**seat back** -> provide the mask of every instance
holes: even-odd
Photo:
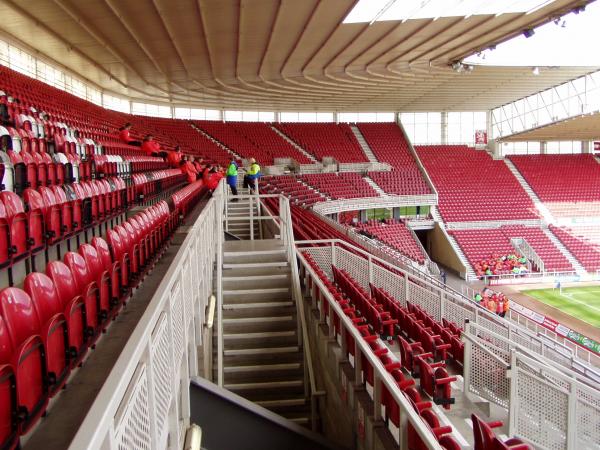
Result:
[[[69,268],[76,283],[78,292],[82,293],[89,284],[95,281],[94,277],[88,267],[84,257],[78,253],[70,251],[66,253],[64,257],[64,262]]]
[[[472,414],[471,417],[473,425],[474,443],[474,450],[488,450],[492,449],[493,442],[495,438],[495,434],[489,425],[474,414]]]
[[[71,271],[67,265],[60,261],[51,261],[46,268],[46,275],[53,281],[61,303],[65,306],[75,297],[79,294],[76,282]]]

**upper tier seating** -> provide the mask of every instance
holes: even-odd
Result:
[[[253,143],[256,148],[260,150],[259,154],[248,154],[247,157],[254,157],[259,161],[266,165],[270,165],[274,164],[274,158],[291,158],[300,164],[310,164],[313,162],[286,140],[274,131],[269,123],[235,122],[229,122],[228,124],[234,131],[243,136],[249,141]]]
[[[556,217],[600,216],[600,163],[590,154],[576,154],[574,155],[547,155],[513,156],[509,157],[540,199]]]
[[[317,160],[322,161],[323,157],[334,157],[338,162],[345,163],[356,163],[369,162],[356,139],[349,125],[345,124],[323,123],[279,123],[273,125],[308,152],[314,155]]]
[[[556,227],[551,225],[550,229],[584,267],[587,271],[591,272],[600,270],[600,229],[597,225],[570,227]]]
[[[332,199],[345,199],[369,197],[378,197],[379,195],[358,173],[324,173],[322,174],[307,174],[300,177],[303,181],[312,186]]]
[[[162,141],[165,139],[171,139],[172,145],[180,145],[183,152],[202,157],[207,163],[217,164],[223,167],[227,166],[231,160],[233,155],[199,132],[191,127],[191,122],[182,120],[158,118],[141,116],[134,116],[132,123],[137,127],[148,129]]]
[[[431,192],[410,150],[407,142],[401,130],[395,123],[358,123],[357,126],[363,135],[369,146],[379,161],[389,163],[393,168],[393,172],[374,172],[368,174],[386,193],[398,195],[421,195],[430,194]]]
[[[447,222],[496,221],[507,220],[538,219],[535,206],[503,161],[492,159],[486,152],[463,146],[449,146],[434,145],[430,146],[420,146],[416,149],[439,194],[439,210],[443,218]]]
[[[398,220],[388,220],[384,223],[375,220],[371,220],[366,223],[360,224],[356,228],[366,231],[370,234],[391,247],[395,249],[407,257],[421,264],[424,264],[426,257],[420,244],[416,242],[411,232],[403,222]]]

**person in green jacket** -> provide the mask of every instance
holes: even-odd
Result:
[[[476,296],[475,294],[474,299],[476,303],[480,303],[482,299],[482,295],[480,293],[476,293]]]
[[[229,165],[226,174],[226,181],[230,188],[233,195],[238,195],[237,190],[237,186],[238,166],[236,161],[232,160]],[[232,200],[237,202],[237,199]]]

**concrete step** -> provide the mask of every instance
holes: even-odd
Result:
[[[287,255],[284,248],[260,251],[232,252],[225,251],[223,254],[223,259],[224,263],[245,263],[279,262],[287,261]]]
[[[245,303],[241,302],[236,304],[228,304],[223,306],[223,319],[239,318],[272,317],[284,315],[292,315],[296,313],[296,308],[293,302],[290,300],[288,301],[279,301],[255,303]]]
[[[258,348],[283,348],[296,346],[298,342],[297,332],[297,328],[278,331],[263,331],[250,333],[246,332],[235,333],[229,332],[223,334],[224,346],[228,351],[243,350],[249,350],[253,351]],[[213,336],[213,348],[217,348],[217,336]]]
[[[224,350],[224,354],[227,358],[227,356],[247,356],[245,355],[261,356],[267,354],[271,355],[278,354],[299,353],[299,348],[297,345],[295,346],[264,347],[258,347],[239,349],[228,349]]]
[[[245,269],[264,268],[268,267],[273,268],[288,268],[288,261],[275,261],[273,262],[262,262],[258,263],[252,262],[246,262],[242,263],[238,262],[232,263],[223,263],[223,269]]]
[[[268,364],[258,364],[234,366],[223,366],[225,383],[253,383],[273,380],[298,379],[303,380],[303,370],[301,362],[292,362],[288,363]]]
[[[266,381],[250,382],[237,382],[225,383],[224,387],[229,390],[247,398],[250,396],[258,397],[262,394],[271,394],[274,392],[281,394],[288,392],[303,392],[303,380],[300,378],[289,377],[284,379]]]
[[[291,299],[291,291],[289,286],[285,287],[266,288],[252,289],[245,289],[223,290],[223,304],[228,304],[239,303],[241,300],[245,303],[252,303],[263,302],[273,300],[287,300]]]
[[[282,315],[274,315],[259,317],[247,317],[223,318],[223,330],[225,334],[240,333],[244,332],[247,333],[272,332],[277,331],[291,331],[296,330],[297,326],[296,318],[296,314],[284,314]]]
[[[290,269],[285,267],[264,267],[261,265],[257,267],[243,267],[223,270],[223,279],[226,280],[238,281],[242,279],[260,279],[271,276],[275,277],[284,275],[290,277]]]
[[[267,274],[243,277],[228,277],[223,276],[223,290],[246,289],[257,289],[261,287],[266,288],[281,288],[290,286],[291,275],[288,273],[283,273],[279,274]],[[227,271],[224,271],[224,276],[225,274]]]
[[[370,162],[374,163],[378,162],[378,161],[372,150],[364,137],[361,132],[356,125],[349,125],[358,143]]]

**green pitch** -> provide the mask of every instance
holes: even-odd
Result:
[[[600,286],[591,286],[587,287],[563,287],[561,292],[557,289],[549,289],[527,290],[522,292],[546,304],[553,306],[567,314],[571,315],[596,327],[600,327]]]

